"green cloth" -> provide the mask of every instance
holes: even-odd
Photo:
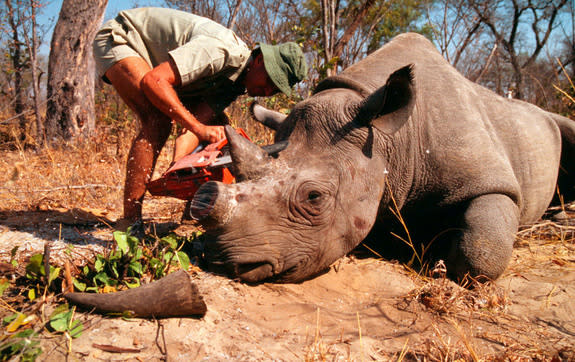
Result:
[[[116,18],[105,23],[98,33],[94,41],[94,53],[100,76],[103,76],[107,69],[120,60],[130,56],[141,56],[152,68],[172,58],[176,66],[183,86],[176,90],[183,102],[194,97],[203,97],[216,112],[222,111],[240,94],[245,92],[244,87],[234,83],[241,74],[250,58],[251,52],[247,45],[231,30],[209,19],[185,12],[171,9],[159,8],[137,8],[120,12]]]
[[[285,94],[289,96],[291,93],[291,88],[297,83],[304,79],[307,75],[307,64],[300,46],[292,42],[276,45],[259,44],[264,58],[264,66],[269,76],[278,88]]]

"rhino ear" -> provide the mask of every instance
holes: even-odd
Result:
[[[413,63],[394,72],[388,79],[385,85],[373,93],[361,103],[357,120],[365,126],[372,125],[381,131],[387,134],[392,134],[401,128],[407,121],[411,115],[415,102],[415,88],[413,82]]]
[[[282,113],[270,110],[262,106],[255,102],[253,102],[250,107],[251,114],[256,120],[272,130],[278,131],[281,125],[287,116]]]

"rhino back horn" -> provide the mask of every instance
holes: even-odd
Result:
[[[250,107],[251,113],[254,119],[261,123],[265,126],[275,131],[278,131],[283,122],[287,117],[285,114],[268,109],[262,106],[255,102],[253,102]]]
[[[264,174],[270,158],[267,152],[237,133],[230,125],[225,126],[225,131],[230,147],[230,154],[232,158],[234,175],[238,181],[258,178]]]

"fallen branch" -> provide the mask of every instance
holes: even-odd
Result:
[[[121,189],[123,186],[113,186],[102,184],[87,184],[85,185],[77,185],[59,186],[51,188],[31,190],[23,190],[19,188],[8,188],[4,187],[0,188],[0,190],[6,190],[13,193],[31,193],[48,192],[52,192],[64,190],[86,189],[91,188],[100,188]]]
[[[201,316],[205,315],[207,308],[195,285],[191,281],[187,272],[180,270],[159,280],[137,288],[109,294],[79,293],[67,293],[63,296],[72,303],[95,309],[101,312],[107,312],[120,313],[127,312],[136,317],[150,317],[161,318],[172,317]]]
[[[111,353],[137,353],[141,352],[142,349],[138,348],[133,348],[119,347],[111,345],[95,344],[95,342],[92,346],[92,347],[97,348],[103,351]]]

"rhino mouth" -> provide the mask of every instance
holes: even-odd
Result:
[[[267,261],[232,263],[228,261],[216,260],[212,260],[208,262],[211,271],[228,276],[229,277],[236,278],[244,282],[251,283],[256,283],[274,277],[274,267],[272,263]]]
[[[221,241],[217,236],[204,245],[204,258],[209,269],[218,274],[227,275],[228,277],[237,278],[245,282],[252,283],[258,282],[273,277],[276,273],[278,269],[278,262],[272,258],[250,250],[245,250],[238,252],[233,246],[229,246],[235,242]],[[211,231],[207,233],[208,237],[213,237],[214,233]]]

